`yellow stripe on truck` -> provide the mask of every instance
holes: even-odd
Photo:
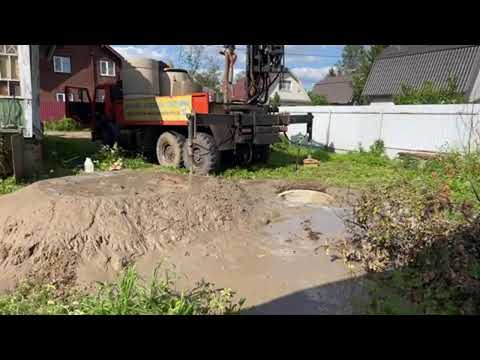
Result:
[[[184,95],[186,96],[164,97],[152,97],[124,99],[124,117],[125,121],[153,121],[158,120],[166,122],[171,121],[180,121],[187,120],[187,114],[192,112],[192,95]]]

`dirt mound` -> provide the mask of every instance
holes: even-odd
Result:
[[[3,288],[12,286],[20,279],[30,276],[61,284],[75,282],[77,267],[83,262],[94,260],[98,265],[118,270],[150,251],[163,249],[181,242],[208,242],[214,232],[245,231],[268,222],[271,215],[265,198],[240,183],[209,177],[188,177],[157,172],[142,172],[127,171],[116,173],[109,173],[63,178],[39,182],[13,194],[0,197],[0,282]]]

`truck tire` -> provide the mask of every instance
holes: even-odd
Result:
[[[256,145],[254,149],[254,161],[258,163],[263,163],[263,164],[267,163],[270,157],[270,145]]]
[[[156,148],[157,160],[160,165],[169,166],[180,167],[183,163],[183,151],[185,140],[185,136],[178,133],[171,131],[173,132],[165,132],[160,135],[157,142]]]
[[[212,135],[205,133],[198,133],[193,143],[193,164],[188,154],[188,144],[186,141],[183,151],[183,157],[186,169],[191,169],[193,167],[193,171],[197,174],[204,175],[218,171],[220,163],[220,152]]]

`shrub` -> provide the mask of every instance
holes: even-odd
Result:
[[[385,154],[385,148],[384,141],[380,139],[377,139],[370,147],[370,153],[374,155],[381,156]]]
[[[418,187],[407,181],[400,181],[388,185],[378,186],[363,195],[353,209],[353,217],[348,223],[350,239],[342,244],[339,249],[347,261],[360,262],[367,271],[390,274],[388,282],[412,302],[420,306],[424,313],[474,313],[480,311],[480,281],[478,274],[480,259],[480,220],[469,202],[455,203],[451,198],[451,191],[448,185],[439,186],[433,183],[425,183]]]
[[[13,176],[4,179],[0,179],[0,195],[10,193],[15,191],[22,187],[18,184]]]
[[[123,168],[134,169],[144,168],[152,166],[141,155],[137,154],[132,154],[119,147],[116,145],[112,146],[114,147],[104,146],[97,152],[93,156],[93,161],[97,170],[102,171],[118,170]]]
[[[327,105],[329,104],[327,98],[323,95],[319,95],[313,92],[314,91],[309,91],[308,94],[312,105],[316,106],[323,105]]]
[[[44,122],[44,129],[47,131],[77,131],[82,130],[80,123],[70,118],[64,118],[64,119],[53,121],[48,121]]]
[[[402,85],[401,90],[401,94],[394,98],[394,103],[398,105],[417,104],[459,104],[466,103],[467,101],[466,97],[458,91],[457,83],[455,79],[450,78],[446,86],[442,88],[434,85],[432,82],[428,81],[423,84],[420,88],[416,89],[410,86]]]

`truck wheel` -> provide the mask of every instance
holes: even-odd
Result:
[[[179,167],[182,165],[183,161],[182,155],[185,141],[185,137],[179,133],[173,132],[163,132],[158,139],[156,147],[157,160],[160,165],[169,166]]]
[[[218,171],[220,160],[220,153],[213,136],[206,133],[198,133],[193,143],[193,164],[188,154],[188,144],[186,141],[183,151],[184,162],[187,169],[191,169],[193,165],[193,169],[196,174],[204,175]]]
[[[267,163],[270,157],[270,145],[256,145],[254,149],[254,156],[255,162],[262,163]]]

